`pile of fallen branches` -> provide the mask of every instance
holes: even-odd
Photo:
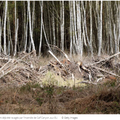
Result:
[[[72,62],[66,54],[62,51],[66,59],[60,60],[54,55],[52,51],[48,51],[55,59],[55,61],[50,61],[48,65],[48,70],[52,70],[53,71],[58,75],[59,75],[65,80],[67,80],[69,78],[75,79],[79,79],[81,78],[85,80],[80,83],[94,84],[96,84],[95,85],[99,83],[101,84],[105,82],[105,81],[114,80],[114,81],[118,79],[116,78],[120,78],[119,73],[120,72],[116,72],[116,70],[119,71],[119,68],[117,67],[115,67],[119,65],[118,61],[116,64],[114,61],[120,53],[120,52],[106,58],[101,60],[94,60],[93,63],[89,64],[83,64],[83,62],[81,61]]]
[[[34,53],[32,52],[30,53],[22,53],[22,55],[20,57],[16,58],[11,58],[5,55],[1,55],[0,58],[0,83],[3,83],[0,86],[0,87],[4,87],[4,85],[7,86],[7,85],[12,86],[20,86],[28,82],[32,82],[33,80],[36,81],[40,81],[40,80],[37,76],[38,73],[37,73],[35,68],[34,68],[33,64],[26,61],[25,59]]]
[[[39,58],[37,57],[35,57],[34,51],[30,53],[27,53],[23,52],[19,54],[17,58],[12,58],[8,56],[2,55],[0,57],[0,83],[2,83],[0,86],[4,87],[3,85],[4,83],[6,87],[6,83],[9,85],[16,86],[20,86],[27,83],[28,82],[36,82],[36,81],[40,83],[42,82],[42,79],[40,78],[44,77],[45,74],[46,76],[47,71],[51,71],[60,76],[64,79],[62,80],[74,80],[72,81],[79,80],[84,80],[79,83],[94,84],[94,85],[98,84],[101,84],[105,82],[106,81],[114,81],[118,79],[116,78],[120,78],[120,71],[119,69],[120,65],[119,60],[117,57],[120,53],[120,52],[106,58],[102,59],[99,60],[98,58],[93,60],[92,63],[86,64],[84,63],[80,60],[75,62],[69,59],[69,58],[66,53],[65,53],[61,50],[58,47],[57,50],[59,50],[64,55],[65,59],[60,60],[54,55],[52,51],[48,50],[49,54],[56,60],[49,61],[48,65],[43,66],[39,66]]]

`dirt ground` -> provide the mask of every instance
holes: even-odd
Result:
[[[120,78],[118,77],[117,76],[115,80],[110,79],[106,82],[101,84],[84,84],[79,82],[84,79],[78,76],[76,80],[77,81],[72,80],[72,78],[63,79],[65,78],[59,76],[56,72],[53,71],[54,69],[51,71],[45,71],[46,69],[46,65],[49,65],[49,61],[55,59],[51,58],[40,58],[32,56],[28,57],[28,54],[27,56],[19,54],[18,58],[14,58],[14,61],[4,60],[0,60],[0,67],[1,65],[0,72],[0,114],[119,114],[120,112]],[[84,65],[85,63],[91,62],[89,58],[85,61],[86,58],[84,58]],[[76,72],[78,74],[79,72],[80,71]]]

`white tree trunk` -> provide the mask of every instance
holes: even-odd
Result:
[[[8,26],[7,24],[8,28],[7,27],[8,31],[7,29],[8,33],[8,54],[9,56],[11,51],[13,54],[13,44],[11,34],[10,22],[9,15],[9,11],[8,13],[8,18],[7,16]]]
[[[116,45],[117,49],[117,54],[119,51],[119,46],[120,34],[120,7],[118,3],[117,8],[117,24],[116,22],[117,26],[117,31],[119,31],[115,33],[119,33],[117,35],[117,47]]]
[[[39,57],[41,53],[42,41],[42,32],[43,20],[43,1],[41,1],[41,6],[40,4],[41,10],[41,24],[40,33],[40,37],[39,50]]]
[[[72,20],[71,18],[72,22],[71,20],[72,24],[72,38],[73,36],[72,40],[73,38],[72,43],[74,49],[73,50],[73,54],[77,53],[78,55],[78,45],[76,44],[78,44],[76,40],[76,22],[75,24],[76,19],[75,16],[76,18],[75,13],[75,8],[74,10],[75,6],[74,7],[75,3],[74,5],[72,1],[71,2],[71,10]]]
[[[72,56],[73,43],[73,42],[72,33],[73,35],[72,31],[72,28],[73,24],[72,26],[73,19],[72,6],[71,1],[69,1],[69,5],[70,15],[70,30],[69,28],[70,34],[70,56]]]
[[[98,37],[99,43],[98,56],[101,56],[102,46],[102,7],[103,1],[101,1],[100,14],[99,24],[97,25],[99,25],[98,30]]]
[[[78,44],[77,43],[78,47],[77,45],[78,48],[78,52],[82,57],[83,53],[82,48],[81,35],[81,16],[80,5],[80,1],[78,1],[76,2],[77,10],[77,28],[78,40],[77,38]]]
[[[33,32],[32,34],[33,30],[32,32],[31,22],[31,18],[30,5],[30,1],[26,1],[28,2],[28,9],[29,19],[29,23],[30,35],[32,47],[32,50],[35,51],[35,47],[33,37]]]
[[[54,40],[56,40],[55,31],[55,26],[54,13],[54,1],[53,3],[53,7],[52,20],[53,32],[53,45],[56,45],[56,41]]]
[[[93,42],[92,37],[92,0],[90,3],[90,47],[91,55],[93,58],[93,53],[92,40]]]
[[[117,53],[117,35],[115,23],[114,22],[113,28],[114,26],[114,34],[115,46],[115,53]]]
[[[19,20],[18,18],[17,21],[17,22],[15,30],[15,44],[14,53],[14,57],[16,55],[17,51],[17,42],[18,32]]]
[[[119,11],[118,16],[118,28],[119,26],[118,30],[119,32],[118,39],[118,53],[119,51],[120,46],[119,48],[120,44],[120,6],[118,4],[119,9],[118,7]]]
[[[113,43],[112,39],[113,39],[112,33],[112,29],[111,22],[112,21],[111,18],[112,17],[111,12],[112,12],[111,9],[111,0],[108,4],[108,6],[109,12],[108,10],[109,20],[108,22],[109,26],[109,31],[110,43],[110,49],[112,54],[113,52]]]
[[[5,5],[5,11],[4,24],[4,54],[6,55],[7,54],[6,49],[6,24],[7,12],[8,5],[8,1],[6,0]]]
[[[44,26],[44,24],[43,22],[43,26],[42,26],[45,38],[47,45],[50,51],[52,51],[49,44],[46,34]]]
[[[73,17],[74,19],[73,20],[74,28],[75,40],[76,45],[78,45],[77,35],[76,30],[77,32],[77,28],[76,24],[77,26],[76,15],[77,13],[76,12],[75,1],[73,1]],[[78,51],[78,46],[77,48],[77,53]]]
[[[34,26],[35,16],[35,1],[33,1],[33,5],[32,14],[32,23],[31,27],[32,31],[32,37],[33,35]],[[30,40],[29,42],[29,48],[28,50],[30,53],[31,49],[32,44]]]
[[[14,52],[14,56],[16,56],[17,50],[17,43],[18,39],[17,41],[18,36],[17,38],[18,32],[18,20],[16,16],[16,0],[15,3],[15,41]]]
[[[1,46],[1,41],[2,29],[1,16],[0,18],[0,54],[1,56],[2,44]]]
[[[61,1],[60,4],[60,19],[62,20],[60,20],[61,34],[61,47],[63,52],[64,50],[64,1]]]
[[[24,22],[25,22],[24,26],[25,32],[24,30],[25,38],[24,36],[25,41],[24,45],[24,49],[25,53],[27,49],[27,40],[28,28],[28,10],[27,13],[27,22],[25,19],[26,19],[26,15],[25,11],[26,13],[25,8],[25,1],[24,3]]]

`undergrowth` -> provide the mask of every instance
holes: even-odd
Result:
[[[35,82],[30,82],[23,86],[15,89],[9,88],[5,90],[0,91],[0,113],[5,114],[9,113],[10,114],[25,114],[23,113],[32,114],[119,114],[120,112],[120,89],[118,85],[119,83],[119,79],[115,82],[106,83],[102,85],[90,85],[78,87],[73,87],[69,88],[64,86],[57,86],[56,78],[51,74],[49,73],[46,80],[46,83],[42,84]]]

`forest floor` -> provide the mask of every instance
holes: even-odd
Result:
[[[55,68],[53,69],[50,67],[51,63],[50,61],[55,61],[55,59],[51,57],[39,58],[29,54],[24,53],[20,53],[17,58],[12,58],[0,57],[0,114],[120,114],[120,86],[119,69],[118,65],[119,59],[117,58],[113,61],[118,68],[115,70],[109,65],[110,71],[114,71],[115,75],[114,78],[110,78],[105,82],[98,84],[95,82],[91,82],[87,84],[80,82],[84,80],[90,81],[85,79],[85,76],[81,77],[78,75],[79,71],[75,70],[74,76],[76,80],[73,79],[68,76],[65,79],[61,74],[61,76],[57,73]],[[85,57],[81,58],[77,56],[71,58],[72,61],[77,61],[81,60],[85,65],[89,63],[91,64],[94,61],[89,57]],[[103,58],[109,57],[104,55],[100,58]],[[108,69],[105,63],[104,69],[106,67],[108,71]],[[104,71],[100,72],[104,75]],[[63,61],[63,58],[58,57]],[[95,61],[99,58],[95,58],[94,62]],[[56,67],[55,63],[53,67]],[[46,68],[49,66],[49,69]],[[94,76],[93,74],[94,78],[97,78]],[[76,64],[72,65],[75,66]],[[117,61],[117,63],[114,62]]]

